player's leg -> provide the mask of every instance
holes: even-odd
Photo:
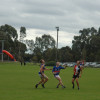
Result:
[[[40,83],[39,81],[38,85],[44,82],[44,78],[41,78]]]
[[[59,88],[60,83],[59,82],[56,88]]]
[[[78,87],[78,91],[80,89],[79,86],[79,84],[78,79],[80,78],[76,78],[76,82]]]
[[[40,73],[39,75],[41,79],[39,83],[35,85],[36,89],[38,86],[39,85],[44,82],[44,78]]]
[[[44,85],[48,80],[48,77],[44,74],[44,83],[43,81]]]
[[[72,80],[73,88],[72,86],[73,90],[75,85],[74,84],[75,79],[74,76]]]
[[[45,88],[44,85],[48,80],[48,78],[44,73],[44,82],[42,83],[42,87]]]
[[[59,82],[57,86],[59,87],[59,85],[61,85],[63,89],[64,88],[66,87],[64,86],[61,79],[59,75],[58,75],[55,77]]]

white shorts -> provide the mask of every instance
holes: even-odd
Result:
[[[40,78],[48,78],[44,73],[44,76],[43,76],[40,74],[39,73]]]
[[[55,78],[60,78],[60,76],[58,75],[54,75]]]

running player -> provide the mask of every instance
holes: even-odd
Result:
[[[53,69],[49,69],[45,68],[45,61],[42,59],[40,60],[41,64],[39,74],[39,75],[41,79],[41,81],[37,84],[35,86],[37,89],[38,85],[42,84],[42,87],[45,88],[44,84],[48,81],[48,77],[44,74],[44,70],[51,70]]]
[[[79,84],[78,80],[80,76],[81,78],[82,71],[82,67],[80,67],[80,61],[77,61],[77,64],[75,66],[73,72],[74,70],[73,80],[72,78],[73,90],[74,88],[74,82],[76,78],[76,81],[78,87],[78,91],[80,88],[79,89]]]
[[[63,84],[61,79],[59,75],[61,69],[65,69],[67,67],[65,66],[66,67],[61,67],[60,64],[60,62],[56,62],[56,66],[54,66],[52,71],[54,75],[54,76],[59,82],[57,86],[58,89],[60,84],[62,87],[62,88],[66,88],[65,87]]]

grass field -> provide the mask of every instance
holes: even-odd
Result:
[[[45,73],[49,78],[49,80],[45,86],[47,88],[41,88],[43,87],[39,86],[38,89],[34,88],[35,84],[40,80],[38,73],[39,69],[39,66],[30,64],[25,65],[27,66],[23,66],[21,67],[19,63],[0,63],[0,100],[100,100],[100,69],[98,68],[85,68],[83,72],[82,76],[79,80],[80,86],[80,90],[77,89],[76,82],[75,83],[75,88],[73,91],[71,81],[72,80],[73,68],[68,68],[65,70],[61,70],[60,76],[61,76],[63,82],[66,87],[67,88],[63,89],[61,87],[57,89],[56,86],[58,82],[53,76],[51,71],[45,71]]]

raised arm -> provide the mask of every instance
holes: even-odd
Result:
[[[69,66],[66,65],[62,65],[64,68],[65,69]]]

